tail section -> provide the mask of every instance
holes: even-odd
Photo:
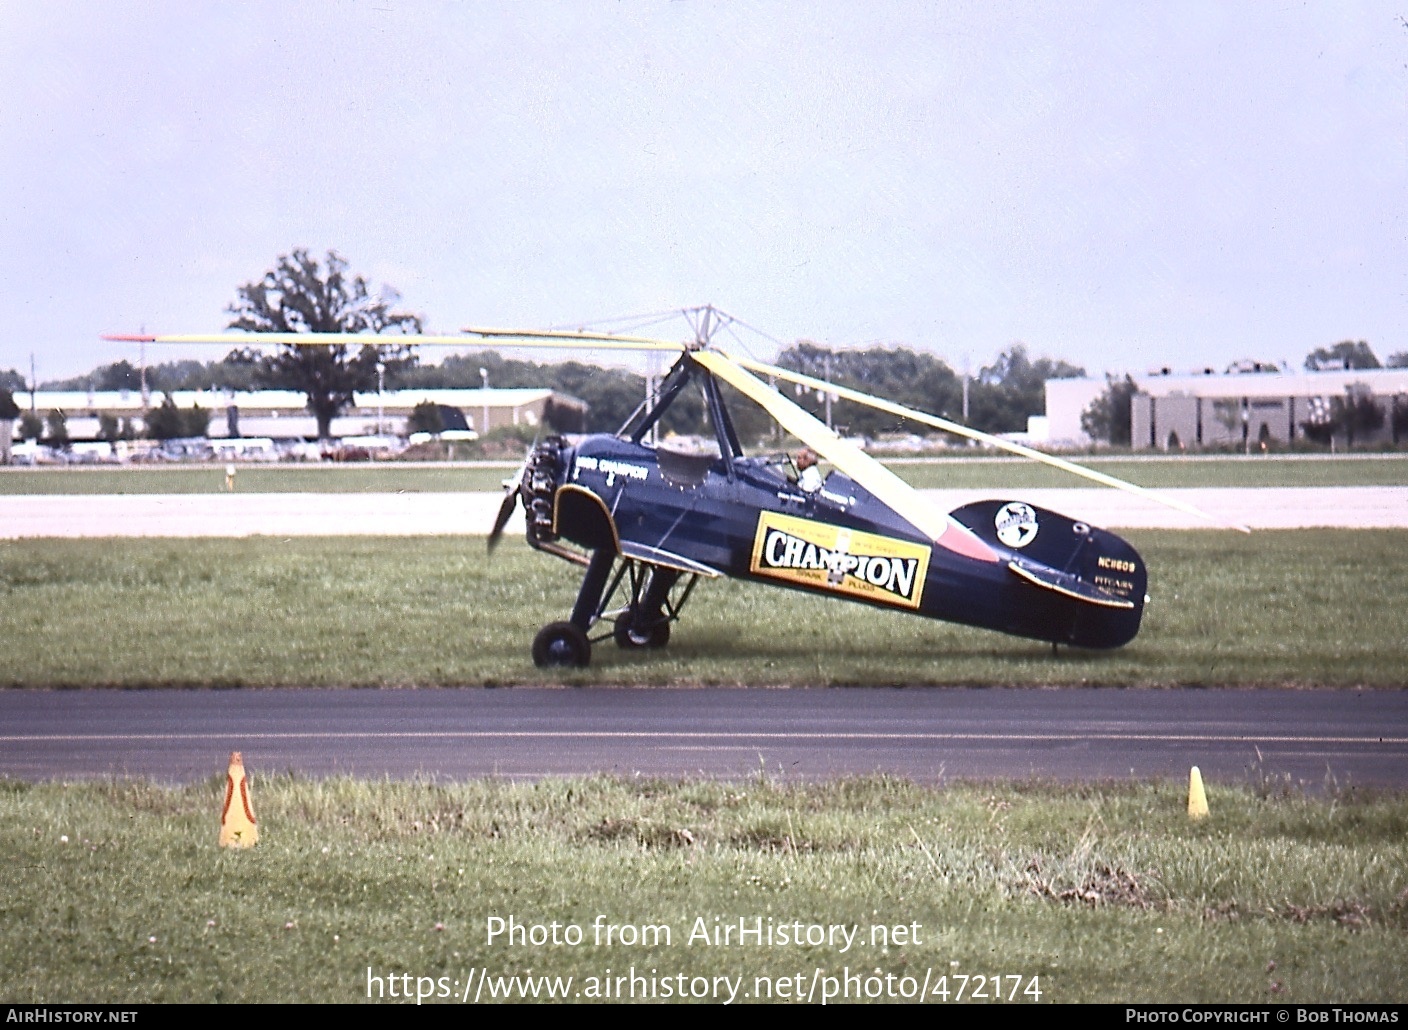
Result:
[[[991,500],[965,505],[951,515],[993,548],[1011,570],[1022,598],[1015,608],[1013,632],[1048,640],[1098,648],[1118,647],[1132,639],[1139,629],[1147,588],[1147,569],[1135,548],[1113,533],[1024,502]]]

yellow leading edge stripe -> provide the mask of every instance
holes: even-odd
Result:
[[[146,342],[168,344],[215,344],[236,347],[274,344],[293,346],[407,346],[414,345],[483,347],[486,340],[503,339],[514,346],[562,349],[565,343],[590,342],[594,348],[639,351],[665,351],[679,353],[686,349],[684,345],[635,337],[591,333],[468,328],[461,334],[265,333],[169,334],[155,335],[102,333],[101,339],[120,342]]]
[[[560,346],[546,341],[572,341],[589,342],[595,345],[605,345],[607,349],[678,352],[688,349],[685,344],[667,342],[656,339],[587,331],[522,330],[473,327],[465,327],[463,331],[488,339],[508,339],[518,341],[530,346]]]

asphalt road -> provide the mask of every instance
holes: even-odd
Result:
[[[188,782],[223,773],[230,750],[241,750],[253,775],[284,772],[448,779],[488,776],[522,778],[609,773],[621,776],[816,779],[881,772],[919,781],[1032,777],[1071,780],[1185,778],[1194,764],[1208,781],[1321,789],[1328,785],[1408,788],[1408,691],[1229,689],[844,689],[463,688],[414,690],[328,690],[0,691],[0,775],[30,780],[141,776],[164,782]]]

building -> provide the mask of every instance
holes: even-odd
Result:
[[[414,407],[426,402],[462,411],[468,427],[478,432],[512,425],[536,428],[550,423],[577,432],[584,428],[587,406],[582,400],[546,389],[420,389],[357,394],[353,405],[332,421],[331,432],[334,438],[374,435],[407,436],[407,420]],[[211,413],[208,435],[211,439],[268,438],[278,441],[317,439],[317,423],[302,392],[268,390],[248,392],[202,391],[173,391],[171,397],[178,409],[198,407]],[[57,409],[66,414],[69,437],[76,441],[98,440],[104,415],[141,433],[144,407],[139,391],[39,391],[34,394],[33,407],[41,415]],[[30,408],[29,393],[16,393],[15,400],[22,409]],[[150,397],[152,406],[163,402],[165,394]]]
[[[1383,412],[1383,426],[1357,434],[1355,443],[1369,443],[1392,439],[1395,412],[1408,412],[1408,369],[1341,370],[1310,372],[1290,372],[1260,364],[1244,363],[1249,370],[1220,373],[1175,374],[1166,370],[1130,377],[1137,387],[1131,403],[1131,444],[1136,450],[1254,445],[1260,441],[1292,443],[1306,438],[1305,425],[1322,423],[1334,408],[1334,400],[1370,399]],[[1080,424],[1083,411],[1108,388],[1104,379],[1065,379],[1046,382],[1046,399],[1051,442],[1078,445],[1091,443]]]

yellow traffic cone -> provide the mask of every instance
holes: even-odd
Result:
[[[1199,820],[1209,816],[1209,809],[1199,768],[1196,766],[1191,767],[1188,803],[1188,814],[1191,819]]]
[[[250,799],[248,785],[241,752],[234,751],[230,757],[227,779],[227,789],[222,813],[219,846],[241,848],[254,846],[258,841],[258,830]]]

